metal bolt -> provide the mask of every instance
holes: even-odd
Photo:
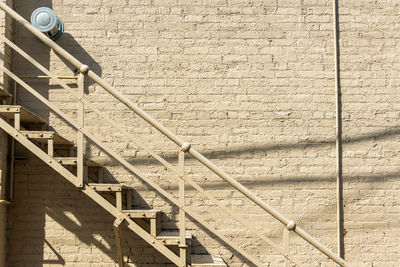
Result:
[[[88,72],[89,68],[89,66],[83,64],[80,68],[80,72],[84,74]]]
[[[185,153],[189,151],[191,147],[192,146],[188,143],[187,142],[183,143],[181,147],[181,151],[185,152]]]
[[[287,230],[291,231],[295,229],[296,225],[296,223],[292,220],[290,221],[289,222],[286,226]]]

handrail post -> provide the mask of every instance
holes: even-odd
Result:
[[[285,226],[283,229],[283,249],[287,256],[288,255],[289,255],[290,237],[290,232]],[[284,267],[290,267],[290,261],[286,258],[284,258]]]
[[[187,262],[186,255],[187,251],[186,236],[186,230],[185,219],[186,215],[184,210],[183,209],[185,205],[185,161],[184,163],[185,156],[185,152],[180,150],[179,155],[179,168],[181,172],[181,176],[178,182],[179,186],[179,238],[179,247],[180,263],[180,267],[185,267]]]
[[[114,232],[116,245],[118,262],[118,266],[120,267],[124,267],[124,259],[123,254],[122,241],[120,228],[125,219],[124,217],[118,217],[114,222],[113,226],[114,228]]]
[[[77,186],[82,188],[84,184],[87,183],[87,179],[85,174],[84,157],[85,152],[84,141],[84,136],[82,132],[81,131],[77,131]],[[78,122],[80,126],[80,127],[84,128],[84,106],[83,102],[78,101]],[[78,94],[82,99],[84,96],[84,89],[85,75],[81,73],[80,72],[79,77],[77,82],[78,88]]]

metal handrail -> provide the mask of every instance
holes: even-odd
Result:
[[[0,1],[0,8],[22,25],[49,47],[62,56],[74,66],[102,87],[113,96],[133,111],[186,152],[187,152],[209,169],[227,182],[233,187],[257,205],[266,211],[272,216],[283,224],[287,229],[292,231],[319,250],[331,259],[342,266],[347,267],[352,266],[332,251],[328,249],[304,230],[298,226],[294,222],[273,208],[221,169],[214,164],[186,142],[169,130],[130,100],[115,89],[91,70],[88,66],[83,64],[77,59],[37,29],[11,8],[4,3]]]
[[[129,171],[136,177],[144,181],[152,187],[168,200],[180,208],[184,210],[187,214],[206,228],[213,234],[219,237],[223,241],[258,266],[262,266],[259,260],[250,255],[242,248],[234,243],[224,235],[218,232],[215,227],[214,227],[202,218],[202,216],[186,206],[181,207],[179,204],[179,200],[169,193],[156,183],[144,175],[140,170],[136,168],[130,163],[109,147],[104,144],[84,127],[82,127],[59,108],[53,104],[34,89],[22,80],[7,68],[0,64],[0,69],[44,104],[57,114],[65,121],[87,137],[103,150],[107,152],[110,156],[118,161]],[[71,180],[71,177],[66,176],[60,172],[68,180],[73,183],[77,181]],[[85,191],[91,187],[85,187],[81,190]],[[0,62],[4,62],[1,58]]]
[[[119,130],[132,141],[147,152],[175,174],[182,179],[181,175],[177,169],[171,164],[158,155],[157,153],[153,151],[143,143],[138,136],[130,134],[114,121],[105,115],[86,99],[81,97],[70,87],[57,76],[52,73],[15,44],[5,37],[0,36],[0,39],[26,59],[37,68],[48,76],[31,76],[36,78],[39,77],[51,78],[67,91],[78,101],[85,105],[96,113],[100,117],[109,123],[115,128]],[[225,206],[218,202],[219,201],[209,194],[199,185],[190,178],[186,176],[185,178],[188,183],[199,192],[209,199],[222,210],[248,229],[290,261],[294,262],[294,260],[270,239],[245,222]],[[67,76],[60,76],[63,78]],[[26,78],[27,76],[21,77]]]

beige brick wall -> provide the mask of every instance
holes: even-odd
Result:
[[[382,1],[378,3],[370,2],[357,6],[351,1],[342,1],[341,18],[343,31],[342,36],[343,99],[345,146],[344,144],[345,204],[345,226],[349,234],[346,240],[348,258],[356,262],[363,260],[369,263],[373,262],[377,266],[397,266],[399,261],[397,254],[399,247],[398,238],[399,226],[396,222],[399,214],[399,195],[399,148],[399,94],[398,85],[399,63],[397,55],[399,50],[395,36],[399,23],[397,8],[394,2]]]
[[[67,33],[57,42],[94,70],[141,107],[194,146],[266,201],[296,222],[331,249],[336,250],[335,113],[332,11],[332,1],[205,1],[156,0],[130,1],[28,1],[15,0],[16,10],[27,19],[35,7],[43,5],[52,7],[65,23]],[[397,29],[400,24],[397,4],[393,1],[340,1],[341,55],[343,106],[345,228],[347,232],[345,239],[346,258],[356,266],[397,266],[399,246],[398,203],[399,114]],[[31,262],[45,267],[60,264],[74,266],[116,266],[111,217],[29,154],[29,161],[17,166],[15,201],[10,211],[9,226],[9,266],[25,266]],[[263,233],[278,242],[282,241],[282,227],[276,222],[195,161],[189,160],[188,174]],[[101,89],[88,81],[89,99],[132,133],[139,135],[171,162],[176,164],[178,149]],[[93,113],[87,113],[88,128],[118,152],[171,192],[177,193],[176,178],[119,134],[99,122]],[[188,189],[188,204],[201,213],[209,212],[221,232],[228,235],[269,266],[282,266],[282,257],[230,219],[197,193]],[[137,186],[135,204],[164,210],[163,226],[174,229],[178,211],[109,159],[107,181],[117,180]],[[55,73],[65,75],[73,73],[54,53],[20,27],[14,36],[17,43]],[[243,266],[248,262],[231,248],[225,247],[195,223],[188,223],[195,237],[193,249],[197,253],[221,254],[230,266]],[[167,261],[130,232],[124,236],[124,253],[130,257],[129,266],[165,266]],[[54,129],[73,141],[75,132],[21,88],[17,101],[46,118]],[[300,239],[293,237],[291,253],[300,266],[336,266]],[[33,87],[76,118],[76,105],[63,90],[50,84],[34,82]],[[39,73],[18,56],[14,56],[13,70],[20,75]],[[107,155],[91,145],[87,153],[93,158],[103,158]]]

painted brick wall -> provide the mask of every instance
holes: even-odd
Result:
[[[36,7],[51,6],[65,23],[66,32],[58,43],[161,122],[190,143],[266,201],[296,222],[331,249],[336,250],[335,111],[332,7],[331,1],[234,1],[127,0],[109,1],[16,1],[15,9],[27,19]],[[398,190],[399,166],[399,114],[397,29],[400,24],[397,1],[340,1],[341,65],[343,104],[345,226],[347,233],[345,238],[346,258],[356,266],[397,266],[399,259]],[[116,266],[111,217],[27,152],[20,148],[19,153],[28,155],[28,161],[17,166],[15,200],[10,211],[8,266],[25,266],[29,263],[44,266],[63,264],[71,266]],[[198,163],[188,159],[188,174],[212,194],[276,242],[282,242],[282,227],[275,221]],[[88,98],[99,108],[131,132],[138,135],[175,165],[179,149],[92,82],[87,80]],[[92,112],[87,112],[87,128],[169,191],[177,195],[177,179],[129,141],[100,121]],[[220,231],[230,236],[268,266],[282,266],[282,257],[226,216],[208,201],[189,188],[188,204],[200,213],[208,212]],[[108,161],[106,180],[123,182],[136,186],[135,205],[164,210],[163,227],[176,228],[177,210],[109,158],[90,143],[86,154],[93,158],[104,158]],[[16,27],[15,42],[57,74],[70,76],[75,71],[64,64],[60,58],[22,28]],[[221,254],[230,266],[245,266],[248,262],[232,249],[226,248],[195,223],[188,224],[194,235],[194,253]],[[124,253],[130,257],[130,266],[166,266],[168,261],[127,231],[124,237]],[[40,114],[56,130],[73,141],[75,132],[24,90],[20,88],[17,102]],[[300,239],[293,237],[290,252],[301,266],[336,266]],[[75,118],[77,105],[62,89],[50,83],[35,81],[31,85]],[[14,55],[13,70],[20,75],[40,74],[20,56]]]
[[[370,265],[379,266],[393,266],[398,265],[399,260],[396,254],[399,249],[398,236],[399,227],[396,222],[399,214],[399,194],[398,190],[399,182],[399,96],[398,84],[399,62],[396,55],[400,52],[395,34],[399,26],[398,11],[398,3],[387,1],[374,2],[370,1],[356,5],[353,1],[342,1],[341,15],[342,39],[342,82],[343,86],[344,136],[345,213],[345,226],[349,234],[346,238],[348,257],[356,262],[362,259]]]

